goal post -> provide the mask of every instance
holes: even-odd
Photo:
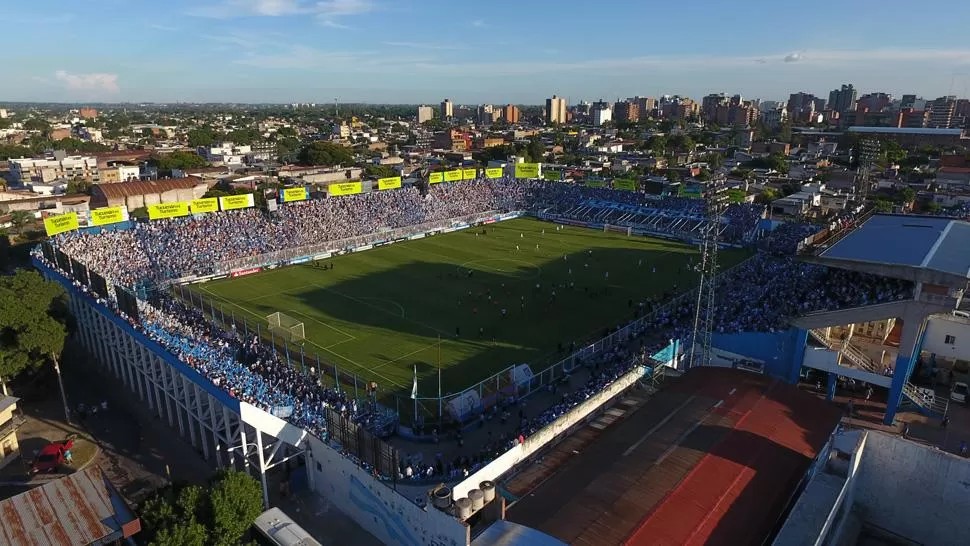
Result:
[[[627,226],[627,227],[615,225],[608,224],[604,224],[603,229],[604,232],[608,232],[623,233],[629,236],[633,236],[633,230],[632,226]]]
[[[281,336],[285,339],[292,342],[303,341],[305,338],[305,329],[304,322],[281,312],[276,312],[266,316],[270,331]]]

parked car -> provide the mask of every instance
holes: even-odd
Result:
[[[950,396],[951,400],[965,405],[970,394],[970,388],[967,383],[961,382],[954,382],[951,389]]]
[[[56,472],[67,460],[65,454],[71,450],[74,444],[74,438],[70,438],[61,442],[53,442],[44,447],[33,461],[32,468],[32,473]]]

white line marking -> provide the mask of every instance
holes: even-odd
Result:
[[[724,402],[723,400],[719,400],[713,407],[713,409],[719,408],[723,403]]]
[[[653,427],[635,443],[628,448],[621,456],[627,456],[635,450],[654,433],[669,422],[673,417],[696,398],[696,396],[691,396],[673,411],[666,416],[659,423]]]
[[[731,388],[733,389],[729,392],[729,396],[734,395],[737,389],[735,388]]]

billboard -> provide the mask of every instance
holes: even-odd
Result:
[[[378,179],[378,190],[386,190],[400,188],[402,184],[402,180],[400,176],[395,177],[387,177]]]
[[[202,198],[193,200],[189,202],[189,208],[192,214],[196,214],[217,212],[219,209],[219,198]]]
[[[618,190],[635,191],[637,188],[637,181],[630,179],[615,179],[613,182],[613,188]]]
[[[222,211],[248,208],[254,206],[254,198],[253,194],[249,193],[248,194],[232,195],[219,197],[219,204]]]
[[[332,184],[328,186],[328,195],[333,196],[340,196],[351,195],[361,193],[362,189],[362,182],[348,182],[346,183],[342,183]]]
[[[542,178],[547,181],[560,181],[562,178],[562,173],[559,171],[555,171],[549,170],[551,171],[544,171]]]
[[[489,179],[494,179],[503,177],[504,172],[503,168],[486,168],[485,171],[485,177]]]
[[[595,179],[591,178],[586,180],[585,185],[592,188],[605,188],[605,181],[601,179]]]
[[[308,188],[304,186],[281,189],[280,195],[283,202],[289,202],[307,200],[309,196]]]
[[[476,168],[466,168],[462,170],[462,180],[473,180],[477,178],[478,172]]]
[[[446,182],[461,181],[463,177],[463,171],[460,169],[453,169],[455,170],[445,171],[444,174],[444,179]]]
[[[170,203],[162,203],[149,206],[148,209],[149,218],[153,220],[171,218],[185,216],[189,214],[189,202],[172,202]]]
[[[52,236],[69,231],[75,230],[79,228],[77,213],[71,212],[59,215],[49,216],[44,219],[44,224],[47,235]]]
[[[429,183],[432,184],[440,183],[444,181],[444,172],[433,172],[435,173],[430,173],[429,178]]]
[[[117,206],[115,207],[107,207],[90,210],[91,221],[90,226],[99,226],[112,224],[129,220],[127,210],[124,206]]]
[[[515,166],[515,178],[539,178],[539,163],[517,163]]]

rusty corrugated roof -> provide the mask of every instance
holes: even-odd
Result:
[[[123,527],[136,518],[131,513],[119,514],[112,502],[112,495],[100,469],[88,468],[0,502],[0,544],[7,546],[85,546],[121,532]]]
[[[94,190],[99,191],[104,195],[106,199],[117,199],[129,196],[158,194],[169,191],[179,189],[190,189],[200,185],[204,185],[204,183],[194,179],[188,178],[179,178],[175,179],[169,179],[142,181],[134,181],[95,185]]]

